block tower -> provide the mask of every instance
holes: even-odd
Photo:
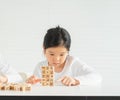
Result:
[[[54,67],[52,66],[42,66],[41,68],[42,74],[42,78],[41,82],[42,86],[54,86]]]

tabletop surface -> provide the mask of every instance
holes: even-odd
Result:
[[[0,90],[0,95],[5,96],[7,95],[14,96],[18,95],[23,96],[120,96],[120,87],[116,85],[114,87],[110,85],[100,85],[96,86],[98,85],[94,86],[81,86],[83,85],[77,86],[65,86],[61,85],[51,86],[42,86],[38,84],[34,85],[33,84],[30,91],[22,91],[6,90]]]

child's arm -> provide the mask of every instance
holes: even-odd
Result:
[[[71,72],[75,75],[73,75],[75,79],[80,81],[80,85],[100,85],[102,81],[102,76],[99,74],[101,73],[99,73],[93,68],[89,66],[85,63],[81,61],[77,60],[74,64],[72,68],[73,72]]]
[[[10,66],[4,57],[4,55],[3,57],[0,53],[0,68],[1,80],[5,82],[19,82],[23,81],[22,78],[16,70]]]
[[[82,61],[78,59],[73,59],[70,63],[69,61],[68,69],[66,69],[66,75],[61,77],[58,81],[62,82],[63,84],[67,86],[82,85],[100,85],[102,81],[102,79],[101,75],[97,72],[93,68],[89,66],[85,63]],[[70,74],[67,74],[68,73]]]
[[[39,82],[41,82],[41,78],[40,80],[41,74],[40,67],[38,66],[41,66],[40,63],[38,63],[35,68],[33,72],[33,75],[29,77],[26,81],[26,82],[31,84],[35,84]]]

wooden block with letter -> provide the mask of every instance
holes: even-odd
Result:
[[[0,90],[8,90],[21,91],[30,91],[31,89],[31,84],[25,83],[3,83],[5,84],[0,84]]]

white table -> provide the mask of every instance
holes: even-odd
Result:
[[[38,83],[37,85],[33,85],[31,91],[20,91],[4,90],[0,90],[0,95],[3,96],[19,96],[17,95],[22,96],[120,96],[120,87],[116,85],[113,87],[109,85],[89,86],[81,86],[83,85],[79,86],[50,86],[52,87],[48,86],[40,86]]]

